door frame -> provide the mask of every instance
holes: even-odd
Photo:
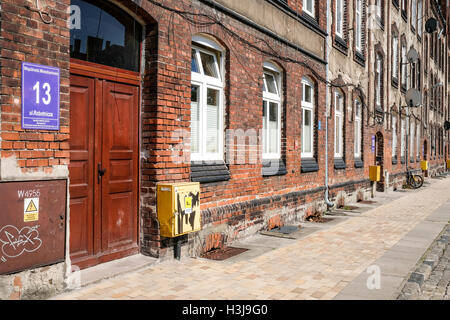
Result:
[[[94,63],[71,58],[70,61],[70,74],[126,84],[133,85],[138,87],[137,108],[137,124],[138,128],[137,144],[137,169],[136,200],[136,210],[135,215],[137,223],[136,224],[137,248],[129,249],[115,253],[110,253],[103,255],[95,255],[88,258],[77,261],[77,266],[82,269],[97,265],[108,261],[112,261],[127,256],[131,254],[140,252],[141,245],[140,205],[141,187],[141,168],[140,157],[142,129],[141,118],[141,102],[142,96],[141,75],[140,73]],[[97,201],[101,194],[95,189],[99,188],[94,184],[95,196],[93,201]],[[98,239],[94,238],[94,252]],[[102,234],[98,235],[101,241]],[[96,124],[100,119],[95,119]],[[97,108],[97,100],[94,108]],[[70,186],[70,178],[69,183],[68,190]],[[68,242],[70,243],[70,234]],[[95,233],[95,224],[94,231]],[[70,193],[69,198],[70,201]],[[95,212],[94,217],[95,220]]]

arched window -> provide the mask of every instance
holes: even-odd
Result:
[[[397,163],[397,116],[394,114],[393,113],[392,120],[392,160],[394,164]]]
[[[361,159],[362,155],[362,105],[360,100],[356,98],[354,102],[355,106],[355,111],[354,126],[355,130],[354,139],[354,153],[355,159]]]
[[[403,91],[407,90],[407,49],[406,44],[402,39],[401,50],[401,88]]]
[[[281,71],[273,64],[269,62],[264,63],[263,78],[263,155],[263,159],[279,159],[281,156],[281,82]]]
[[[71,0],[71,4],[80,7],[82,23],[79,28],[71,28],[70,33],[70,56],[73,58],[114,67],[139,72],[140,60],[140,45],[142,34],[142,28],[132,17],[126,14],[116,6],[106,1],[100,0]]]
[[[192,44],[191,59],[191,142],[191,160],[223,160],[223,123],[224,103],[223,92],[224,88],[223,73],[224,58],[223,49],[214,42],[208,38],[200,36],[194,36]]]
[[[398,57],[399,45],[399,41],[398,34],[393,32],[392,37],[392,48],[393,46],[392,53],[392,57],[393,55],[392,62],[392,79],[395,85],[399,84],[398,83],[398,75],[399,65],[398,61],[399,61]]]
[[[314,107],[315,101],[314,93],[315,91],[313,82],[307,78],[303,78],[302,83],[302,99],[301,103],[302,109],[302,139],[301,158],[314,158],[314,139],[315,131],[314,133],[315,113]]]
[[[363,0],[356,0],[355,5],[355,47],[357,51],[361,53],[363,50],[362,51],[363,42],[362,44],[363,34],[363,30],[362,32],[363,26],[363,16],[362,18],[363,12]]]
[[[344,39],[344,34],[345,14],[345,9],[344,11],[345,5],[345,1],[343,0],[336,0],[335,15],[336,13],[335,34],[338,36],[342,39]]]
[[[401,117],[401,154],[401,162],[404,163],[405,159],[405,151],[406,143],[405,145],[406,131],[406,122],[404,117]]]
[[[344,117],[344,96],[342,92],[337,90],[335,93],[335,158],[338,158],[342,159],[344,155],[344,141],[343,137]]]
[[[409,152],[410,162],[413,162],[414,158],[414,146],[415,138],[414,140],[415,132],[415,122],[410,119],[410,132],[409,136],[410,140],[410,148]]]
[[[375,74],[375,106],[377,110],[383,110],[382,106],[383,98],[383,59],[381,54],[377,53],[376,57]]]
[[[417,123],[416,128],[416,159],[418,160],[420,156],[419,152],[420,148],[420,142],[421,138],[420,134],[420,125],[421,124]]]

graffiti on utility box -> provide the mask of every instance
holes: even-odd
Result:
[[[0,215],[0,274],[7,274],[64,261],[65,255],[65,230],[67,186],[67,180],[51,180],[47,181],[7,182],[0,183],[0,203],[2,203],[2,215]]]

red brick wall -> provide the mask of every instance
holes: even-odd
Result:
[[[1,158],[16,157],[18,166],[22,168],[22,172],[30,172],[42,170],[46,173],[51,173],[55,165],[67,165],[69,161],[69,53],[70,35],[66,23],[67,19],[66,10],[70,2],[69,0],[48,1],[49,7],[43,9],[51,12],[54,22],[50,24],[43,23],[38,14],[25,8],[26,4],[35,8],[35,1],[15,0],[1,0],[0,58],[0,85],[1,119],[0,141]],[[21,130],[21,65],[22,61],[52,66],[61,68],[61,105],[61,128],[60,132],[48,131]]]

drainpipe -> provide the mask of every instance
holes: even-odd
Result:
[[[325,111],[325,169],[325,198],[324,200],[328,208],[334,207],[334,203],[329,200],[328,195],[329,194],[328,189],[328,130],[328,113],[326,109]],[[330,46],[329,44],[331,31],[330,26],[330,0],[327,0],[327,28],[326,49],[326,80],[329,84],[329,62]],[[326,85],[326,95],[325,100],[326,98],[325,104],[327,110],[328,107],[329,95],[329,91]]]

